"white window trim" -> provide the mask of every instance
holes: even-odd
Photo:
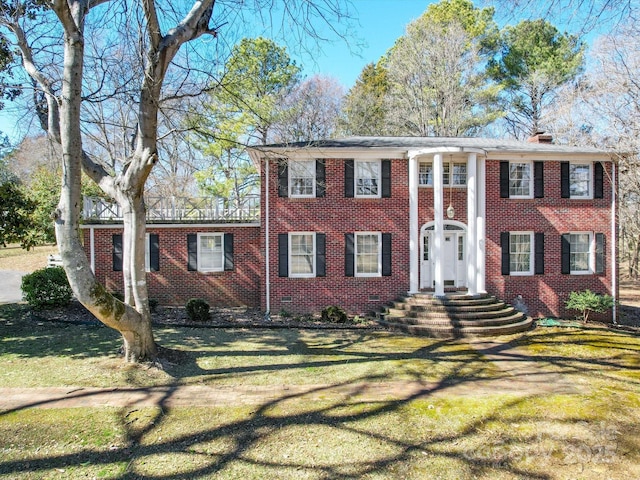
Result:
[[[201,232],[197,234],[197,271],[204,273],[219,272],[223,272],[224,270],[225,259],[224,246],[224,233],[220,232]],[[221,237],[221,268],[216,268],[206,269],[201,267],[202,252],[201,251],[201,243],[200,239],[203,237]]]
[[[294,198],[316,198],[316,185],[317,183],[315,167],[316,160],[306,159],[300,159],[298,160],[289,160],[288,177],[288,190],[289,197]],[[312,163],[313,178],[312,185],[312,194],[297,194],[293,193],[293,178],[297,178],[292,176],[292,170],[291,165],[294,163],[304,163],[302,162]]]
[[[381,198],[382,184],[382,161],[379,159],[374,160],[354,160],[354,198]],[[377,193],[376,195],[362,194],[358,194],[358,163],[377,163],[378,164]]]
[[[510,268],[510,276],[533,276],[535,271],[535,264],[534,266],[535,258],[535,236],[534,232],[530,231],[512,231],[514,232],[509,232],[510,236],[510,240],[509,244],[511,249],[511,237],[514,235],[529,235],[530,239],[529,264],[529,271],[512,271]],[[509,252],[511,257],[511,250],[510,252]]]
[[[509,198],[514,199],[530,199],[534,198],[534,182],[535,184],[533,162],[531,161],[523,160],[521,161],[509,161],[509,179],[508,177],[509,184]],[[525,195],[515,195],[511,194],[511,176],[510,176],[512,164],[525,164],[529,166],[529,193]]]
[[[580,200],[589,199],[593,199],[594,177],[593,164],[589,162],[570,162],[569,167],[569,189],[570,199],[576,199]],[[587,194],[582,196],[575,196],[571,194],[571,166],[586,165],[589,169],[589,186]]]
[[[316,232],[289,232],[288,245],[288,260],[289,278],[312,278],[316,277],[317,268],[316,267],[317,248],[316,243]],[[292,235],[312,235],[312,273],[291,273],[292,263]]]
[[[454,165],[463,165],[468,166],[467,162],[455,161],[449,162],[443,162],[443,182],[444,182],[444,165],[449,165],[449,182],[444,183],[442,185],[455,189],[466,189],[468,180],[468,170],[465,174],[465,184],[451,184],[451,181],[453,178]],[[426,183],[420,183],[418,174],[418,186],[425,188],[433,188],[433,180],[434,176],[433,167],[433,162],[423,161],[418,164],[430,164],[432,169],[431,180],[432,178],[432,183],[424,184]]]
[[[572,231],[568,233],[571,235],[589,235],[588,265],[588,270],[570,270],[570,275],[593,275],[595,272],[595,261],[596,247],[595,236],[594,232],[586,231]],[[571,242],[570,244],[570,255],[571,253]]]
[[[354,277],[361,277],[366,278],[381,277],[382,275],[382,232],[354,232]],[[375,235],[378,237],[377,268],[377,272],[373,273],[358,273],[358,236],[363,236],[365,235]]]

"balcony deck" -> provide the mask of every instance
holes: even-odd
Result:
[[[260,199],[258,194],[244,197],[241,202],[230,202],[226,199],[211,197],[145,197],[147,224],[172,223],[258,223],[260,219]],[[85,224],[121,223],[123,219],[122,208],[115,202],[97,197],[84,197],[83,210],[83,219]]]

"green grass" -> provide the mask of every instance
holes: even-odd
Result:
[[[446,383],[437,395],[417,397],[401,393],[392,398],[350,396],[327,387],[325,395],[306,393],[283,395],[263,404],[178,408],[94,408],[24,409],[0,413],[0,479],[98,478],[327,479],[617,479],[640,478],[640,381],[636,377],[640,337],[628,334],[596,329],[538,329],[520,336],[503,337],[495,351],[485,357],[466,342],[415,338],[371,331],[342,331],[194,329],[163,328],[155,330],[161,345],[184,351],[185,361],[161,371],[147,366],[125,366],[115,353],[120,345],[119,335],[103,327],[77,326],[32,320],[25,306],[0,307],[0,386],[140,386],[184,384],[220,386],[243,385],[330,385],[408,380]],[[501,390],[522,367],[535,374],[551,374],[576,386],[576,393],[546,393],[532,385],[524,391]],[[474,394],[474,381],[495,379],[495,391]],[[446,385],[469,385],[464,393]]]

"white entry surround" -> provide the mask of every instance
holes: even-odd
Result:
[[[485,294],[485,256],[486,174],[485,153],[483,149],[445,147],[412,150],[408,151],[409,163],[409,207],[410,247],[410,293],[417,293],[422,285],[433,283],[435,296],[443,296],[445,291],[445,282],[451,281],[445,275],[444,254],[450,255],[450,246],[445,247],[445,240],[451,241],[462,235],[466,243],[464,250],[466,265],[465,273],[455,272],[456,286],[465,284],[470,295]],[[467,166],[467,224],[465,233],[445,236],[444,179],[443,158],[444,154],[460,156],[466,156]],[[432,233],[426,233],[419,223],[418,204],[419,160],[431,160],[433,168],[434,216]],[[425,234],[429,235],[432,253],[430,272],[425,271],[423,238]],[[421,274],[432,278],[421,281]],[[458,278],[466,273],[466,279]],[[447,222],[447,224],[456,224],[460,222]],[[448,277],[452,272],[446,272]]]

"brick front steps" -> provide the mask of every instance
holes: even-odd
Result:
[[[418,293],[397,300],[391,304],[380,314],[379,323],[391,329],[417,335],[445,338],[488,336],[516,333],[530,329],[533,322],[531,318],[516,310],[511,306],[489,295],[471,296],[461,293],[449,293],[444,297],[434,297],[432,293]]]

